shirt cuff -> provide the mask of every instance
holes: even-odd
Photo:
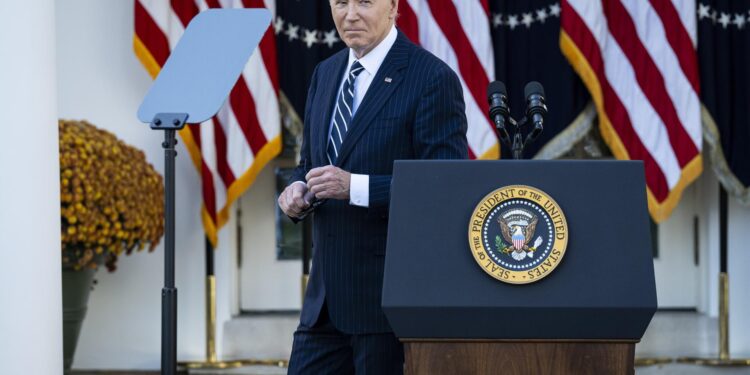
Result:
[[[369,207],[369,175],[355,174],[351,174],[350,185],[350,204],[362,207]]]

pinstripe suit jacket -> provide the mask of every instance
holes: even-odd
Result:
[[[342,145],[336,165],[347,172],[369,175],[369,208],[350,205],[348,201],[330,200],[317,208],[314,215],[312,270],[302,310],[301,324],[309,327],[315,323],[325,300],[331,321],[338,330],[351,334],[390,332],[390,327],[381,309],[381,301],[391,176],[394,161],[400,159],[466,159],[468,154],[466,135],[467,123],[461,85],[457,76],[447,65],[428,52],[412,44],[401,32],[375,76],[355,115]],[[301,159],[291,181],[305,181],[304,177],[310,169],[327,165],[326,150],[329,127],[339,88],[348,60],[348,48],[318,64],[313,75],[306,103]]]

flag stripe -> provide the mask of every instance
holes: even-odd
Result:
[[[240,78],[235,85],[230,94],[230,101],[234,114],[243,133],[254,154],[257,153],[267,141],[259,126],[257,117],[255,104],[250,95],[245,80]]]
[[[264,62],[264,66],[267,71],[266,76],[271,80],[274,92],[279,92],[278,67],[276,56],[276,48],[273,30],[269,28],[262,38],[259,45],[259,49],[263,57]]]
[[[397,22],[401,31],[413,42],[416,44],[420,44],[419,33],[419,26],[415,12],[412,5],[408,4],[405,0],[400,0],[401,2],[399,9],[400,14]]]
[[[146,14],[157,27],[154,31],[157,31],[163,33],[165,37],[168,37],[169,27],[169,18],[170,8],[169,3],[162,0],[141,0],[139,2],[143,9],[145,10]],[[172,42],[167,39],[170,46]]]
[[[494,47],[492,41],[492,37],[490,23],[490,17],[484,7],[486,1],[479,2],[460,0],[453,0],[453,4],[456,9],[459,19],[464,30],[479,61],[485,69],[485,73],[492,81],[495,76]]]
[[[487,116],[488,106],[485,96],[485,92],[489,82],[494,79],[494,58],[489,30],[488,1],[464,0],[453,2],[447,2],[432,0],[401,0],[400,9],[399,27],[411,34],[410,38],[442,60],[458,75],[463,91],[468,125],[467,136],[470,158],[497,158],[499,154],[499,147],[494,128]]]
[[[697,26],[696,7],[695,0],[671,0],[672,7],[675,11],[679,18],[674,18],[679,20],[688,34],[688,37],[691,42],[692,48],[690,49],[695,49],[697,45]],[[659,0],[663,2],[668,0]]]
[[[647,185],[657,199],[662,200],[667,196],[668,188],[664,176],[653,158],[646,149],[631,125],[625,108],[609,84],[604,73],[604,61],[596,39],[579,14],[572,8],[568,2],[562,2],[562,11],[565,16],[561,19],[562,27],[581,51],[587,60],[596,77],[599,85],[599,92],[591,92],[594,98],[601,98],[601,103],[596,103],[600,108],[600,116],[605,116],[612,119],[622,119],[618,121],[609,120],[610,124],[623,144],[628,148],[613,148],[615,152],[625,152],[625,155],[615,155],[621,159],[628,159],[643,160]],[[605,137],[609,134],[603,131]]]
[[[480,3],[485,13],[484,16],[489,20],[490,15],[489,4],[489,0],[479,0]],[[461,0],[464,1],[466,0]]]
[[[193,165],[199,174],[201,170],[202,160],[200,152],[200,145],[201,141],[200,136],[200,124],[187,124],[187,126],[178,132],[184,143],[185,148],[188,150],[188,155],[191,159]]]
[[[167,59],[169,54],[169,44],[167,39],[158,26],[148,14],[140,2],[136,0],[135,5],[135,33],[149,51],[159,66],[163,66]]]
[[[267,72],[264,76],[270,78],[274,92],[279,92],[278,70],[278,66],[276,58],[276,47],[274,37],[273,29],[269,27],[266,31],[259,44],[259,49],[263,57],[264,65],[267,71]],[[244,0],[244,4],[246,8],[261,8],[265,7],[263,0]]]
[[[220,153],[220,143],[215,143],[216,149],[209,147],[203,148],[201,142],[205,141],[206,145],[211,145],[215,140],[224,138],[213,133],[215,129],[218,120],[214,118],[203,123],[199,126],[191,128],[192,134],[201,153],[201,174],[202,192],[204,203],[204,208],[211,220],[215,223],[217,218],[216,206],[218,189],[215,181],[217,173],[221,174],[220,169],[216,165],[221,165],[226,163],[226,155]],[[171,7],[174,14],[184,28],[177,33],[181,35],[193,17],[198,14],[199,10],[196,3],[182,0],[170,0]],[[222,175],[221,178],[224,179],[229,176]],[[174,28],[174,25],[169,26]]]
[[[421,13],[421,18],[423,22],[420,28],[421,40],[423,41],[422,46],[426,49],[435,53],[453,70],[458,73],[458,77],[461,84],[466,108],[465,112],[467,119],[469,125],[467,129],[467,138],[469,145],[468,153],[470,158],[475,159],[477,154],[474,150],[482,150],[483,143],[482,141],[486,139],[487,127],[479,126],[486,122],[475,100],[467,86],[463,77],[459,72],[458,59],[449,42],[445,36],[442,30],[435,21],[428,7],[424,7]]]
[[[201,148],[202,158],[202,165],[204,169],[210,172],[209,179],[202,178],[202,184],[206,186],[203,187],[213,192],[214,202],[213,209],[208,210],[212,217],[217,217],[216,211],[226,200],[226,188],[218,172],[218,160],[215,134],[210,120],[200,125],[201,138],[203,145],[209,145],[214,147],[205,147]]]
[[[194,16],[198,14],[199,10],[197,6],[194,2],[181,0],[171,0],[170,2],[173,10],[181,22],[184,27],[186,28],[190,21]]]
[[[479,63],[483,66],[486,77],[490,77],[490,81],[495,76],[494,49],[492,44],[488,14],[481,3],[475,1],[457,0],[453,0],[453,4],[459,20],[461,27],[464,31],[476,56]]]
[[[216,202],[215,191],[213,181],[213,175],[207,163],[205,158],[201,158],[200,170],[202,185],[202,193],[204,209],[212,220],[216,223]],[[189,124],[188,128],[196,145],[200,148],[203,141],[202,128],[206,126],[203,124]]]
[[[251,56],[243,71],[242,78],[256,108],[260,108],[263,110],[255,112],[255,117],[258,121],[258,125],[265,134],[271,134],[278,129],[280,122],[280,115],[277,97],[277,91],[270,79],[270,74],[266,69],[263,56],[257,50]]]
[[[695,5],[693,0],[621,0],[562,0],[560,44],[563,52],[586,84],[597,106],[603,136],[617,158],[643,160],[646,174],[649,209],[653,218],[658,222],[667,218],[678,202],[684,189],[699,176],[702,170],[700,150],[702,145],[697,86],[692,68],[698,65],[694,45],[686,46],[686,33],[694,41]],[[672,8],[674,1],[689,9],[689,15],[681,11],[678,18]]]
[[[610,32],[632,67],[635,77],[647,99],[644,105],[650,102],[653,109],[659,116],[665,126],[659,128],[665,128],[674,152],[681,168],[688,164],[697,153],[697,149],[683,128],[678,118],[676,110],[664,86],[664,78],[639,38],[632,19],[625,8],[619,0],[604,1],[604,12],[607,17]],[[634,114],[639,112],[635,108],[628,113]],[[626,82],[625,87],[633,86],[631,82]],[[665,144],[661,144],[656,147],[667,148]]]
[[[202,187],[203,204],[205,209],[208,213],[212,221],[215,223],[217,222],[216,207],[216,200],[215,191],[213,183],[213,174],[205,163],[203,163],[201,171]]]
[[[485,71],[477,56],[475,55],[470,43],[463,30],[457,16],[455,8],[452,3],[442,2],[438,0],[428,0],[430,7],[430,11],[438,25],[443,30],[449,30],[451,31],[443,34],[447,39],[456,55],[461,57],[458,61],[458,68],[465,80],[470,93],[474,98],[483,113],[487,113],[489,109],[489,105],[485,97],[487,88],[489,84],[488,78],[484,73]]]
[[[234,174],[229,166],[227,159],[227,142],[222,125],[217,116],[215,116],[212,120],[213,129],[215,137],[215,142],[217,154],[217,170],[222,179],[224,186],[230,186],[236,179]]]
[[[247,165],[251,165],[254,159],[254,155],[252,151],[249,147],[246,138],[235,117],[229,105],[225,105],[219,112],[218,116],[221,124],[224,125],[229,124],[225,130],[228,141],[228,155],[233,156],[227,160],[230,167],[235,176],[241,176]]]
[[[636,75],[631,66],[627,64],[627,58],[616,42],[610,42],[605,52],[605,76],[613,90],[612,94],[617,96],[623,105],[626,111],[618,122],[627,120],[630,126],[659,166],[667,182],[669,188],[675,186],[680,174],[680,165],[671,146],[668,142],[668,136],[666,127],[639,85],[633,83],[637,80]]]
[[[677,55],[682,70],[693,89],[696,94],[700,93],[699,77],[697,59],[695,47],[685,26],[680,20],[680,16],[672,3],[666,0],[650,0],[651,5],[663,23],[667,38],[673,50]]]
[[[700,102],[697,93],[685,73],[673,48],[662,48],[670,44],[662,19],[649,2],[638,2],[624,1],[623,5],[634,20],[638,20],[635,25],[638,36],[643,42],[656,67],[664,79],[664,87],[669,96],[670,108],[676,109],[677,104],[681,107],[681,111],[675,111],[679,123],[677,127],[687,133],[696,149],[690,153],[694,155],[701,147]],[[690,143],[685,140],[685,144],[689,147]],[[676,142],[672,140],[673,148]],[[691,51],[693,46],[688,45]]]
[[[199,9],[199,11],[203,11],[209,8],[209,7],[205,0],[194,0],[194,2]]]
[[[600,2],[574,1],[568,1],[579,13],[583,22],[590,29],[596,28],[605,32],[599,35],[593,34],[599,48],[604,64],[604,77],[612,88],[612,95],[617,96],[625,111],[612,117],[614,124],[627,123],[627,129],[633,129],[647,151],[655,161],[667,182],[668,189],[675,186],[680,174],[679,164],[668,142],[668,137],[663,123],[637,83],[636,73],[616,41],[607,35],[608,23],[604,16],[604,10]],[[625,146],[630,148],[633,144],[625,143]],[[626,129],[618,128],[618,132]]]

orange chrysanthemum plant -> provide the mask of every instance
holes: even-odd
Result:
[[[164,227],[164,206],[163,195],[164,187],[162,178],[147,161],[143,152],[117,139],[112,133],[99,129],[85,121],[60,120],[58,124],[59,134],[61,203],[62,254],[63,266],[79,270],[85,268],[97,268],[101,263],[105,263],[110,272],[115,270],[118,256],[124,252],[129,255],[134,249],[140,251],[147,247],[152,252],[162,238]]]

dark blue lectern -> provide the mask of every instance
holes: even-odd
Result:
[[[644,173],[642,162],[603,161],[398,161],[394,168],[382,306],[396,334],[405,344],[408,374],[494,373],[513,374],[584,374],[633,373],[634,345],[642,337],[657,307]],[[553,197],[565,214],[569,238],[564,256],[557,267],[540,281],[521,285],[504,283],[487,274],[474,258],[467,234],[472,213],[479,202],[490,192],[508,185],[527,185],[541,190]]]

